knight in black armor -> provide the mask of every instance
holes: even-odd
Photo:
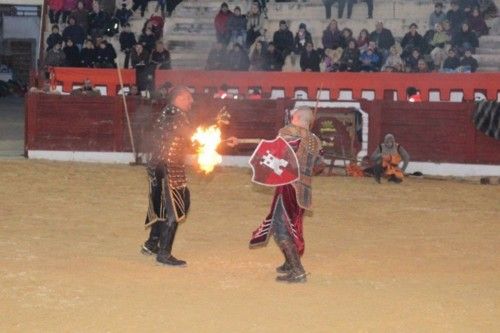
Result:
[[[149,205],[145,223],[150,229],[150,236],[142,246],[141,252],[146,255],[156,254],[156,259],[159,263],[174,266],[183,266],[187,263],[172,256],[172,248],[179,222],[185,219],[189,210],[190,202],[190,194],[188,189],[185,168],[185,159],[190,142],[190,137],[193,133],[187,115],[192,106],[193,98],[188,89],[184,87],[175,87],[170,93],[170,104],[163,108],[153,125],[151,157],[147,164],[147,169],[149,180]]]

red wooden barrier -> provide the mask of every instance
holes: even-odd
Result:
[[[73,85],[82,85],[85,79],[90,79],[94,86],[106,86],[108,96],[115,96],[120,88],[117,69],[78,68],[56,67],[52,68],[56,85],[61,83],[64,92],[71,92]],[[136,83],[136,77],[135,70],[131,69],[121,69],[124,86],[129,86]]]
[[[496,100],[500,87],[500,73],[457,73],[453,74],[445,73],[414,74],[410,73],[305,73],[267,72],[239,72],[217,71],[196,71],[178,70],[172,71],[160,70],[155,73],[155,82],[157,86],[167,81],[177,85],[184,85],[194,88],[196,92],[203,93],[205,88],[212,88],[219,87],[224,83],[233,88],[237,88],[240,93],[246,94],[249,87],[260,86],[264,93],[270,94],[272,89],[283,89],[287,98],[293,98],[295,90],[302,88],[307,89],[310,99],[314,99],[319,88],[330,91],[330,99],[338,99],[340,90],[352,90],[352,99],[357,100],[361,99],[363,91],[373,91],[377,100],[384,99],[384,91],[395,91],[398,95],[398,100],[406,100],[406,87],[415,85],[421,92],[424,100],[428,100],[429,92],[439,91],[441,100],[448,101],[451,92],[463,92],[465,100],[474,100],[474,92],[482,92],[490,100]]]

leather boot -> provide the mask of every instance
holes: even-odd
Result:
[[[173,221],[168,221],[166,222],[161,222],[161,227],[159,247],[159,251],[156,258],[157,262],[168,265],[175,266],[182,266],[186,265],[186,261],[180,260],[174,257],[171,253],[174,240],[177,228],[177,222]]]
[[[298,283],[303,283],[307,281],[306,273],[300,261],[300,257],[296,248],[295,244],[290,240],[285,240],[287,241],[282,241],[280,245],[282,249],[290,263],[291,269],[285,276],[279,276],[275,279],[279,282]]]
[[[158,254],[159,250],[158,241],[159,243],[160,233],[160,223],[163,223],[161,222],[156,222],[158,223],[154,223],[151,227],[150,234],[148,240],[142,245],[141,249],[141,253],[145,255],[149,255]]]
[[[373,167],[373,169],[374,177],[377,183],[381,184],[381,178],[384,172],[382,165],[378,164]]]
[[[289,273],[289,272],[291,269],[291,267],[287,257],[286,256],[285,252],[282,249],[282,252],[285,258],[285,262],[281,265],[282,266],[276,267],[276,272],[282,274]]]

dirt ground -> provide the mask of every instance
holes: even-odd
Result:
[[[251,233],[268,211],[272,193],[263,188],[251,185],[249,169],[220,169],[208,177],[191,173],[192,210],[187,222],[180,226],[174,249],[174,255],[188,261],[188,268],[169,268],[156,265],[153,258],[141,255],[138,248],[148,235],[142,226],[147,206],[146,176],[142,167],[6,160],[0,162],[0,332],[372,332],[500,332],[500,187],[445,181],[409,179],[400,186],[388,184],[377,185],[373,180],[336,177],[315,179],[315,213],[305,220],[306,252],[302,262],[310,274],[307,284],[285,285],[276,283],[274,269],[282,260],[278,248],[271,241],[266,248],[249,250],[247,244]]]

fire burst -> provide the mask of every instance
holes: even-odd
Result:
[[[216,165],[221,163],[222,159],[221,155],[217,153],[216,149],[221,142],[221,130],[217,126],[213,125],[207,128],[202,127],[198,127],[195,133],[191,138],[191,142],[198,142],[199,146],[197,148],[197,161],[200,168],[205,174],[207,174],[213,171],[215,166]]]

